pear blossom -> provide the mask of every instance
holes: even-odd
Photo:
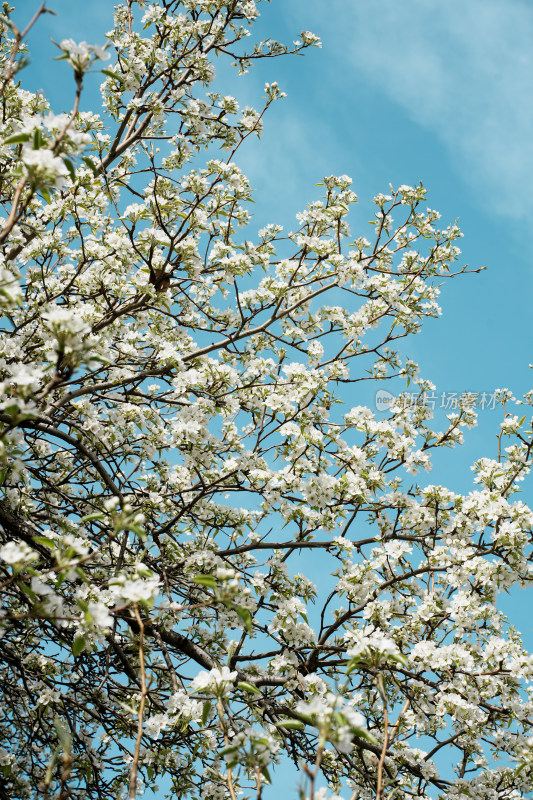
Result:
[[[263,783],[280,781],[276,763],[287,755],[302,766],[302,795],[317,800],[377,797],[378,787],[406,798],[521,800],[532,786],[533,657],[501,610],[501,594],[531,589],[533,512],[523,489],[533,461],[532,390],[517,402],[508,388],[493,394],[501,414],[497,440],[473,464],[472,485],[460,494],[427,477],[442,447],[458,448],[477,419],[471,397],[461,399],[438,431],[426,398],[435,388],[409,357],[413,336],[439,314],[440,284],[462,273],[459,227],[428,207],[423,185],[386,186],[374,196],[371,235],[352,211],[358,200],[347,175],[325,175],[292,223],[268,222],[257,233],[252,226],[252,187],[242,171],[242,143],[269,124],[269,107],[285,95],[274,80],[245,105],[230,66],[245,74],[258,61],[320,46],[318,37],[305,29],[293,45],[250,36],[262,0],[172,0],[117,4],[105,48],[62,38],[57,70],[74,71],[75,94],[59,106],[26,87],[17,15],[2,20],[3,113],[0,128],[4,172],[0,240],[0,561],[1,794],[28,800],[36,793],[102,800],[164,790],[177,800],[261,796]],[[100,97],[85,94],[85,73],[101,70]],[[32,22],[38,32],[44,6]]]
[[[53,154],[49,149],[36,149],[24,148],[22,156],[22,161],[26,168],[30,181],[40,182],[44,184],[51,184],[57,188],[61,188],[65,185],[68,175],[68,170],[62,158]]]
[[[67,59],[74,69],[76,73],[83,73],[94,60],[106,60],[110,58],[110,54],[103,48],[97,45],[90,45],[83,41],[76,43],[73,39],[69,38],[61,41],[59,45],[60,50],[64,53]]]
[[[227,694],[232,684],[235,680],[237,676],[237,671],[230,671],[227,666],[223,666],[222,669],[214,668],[208,672],[204,671],[200,672],[193,680],[190,685],[192,691],[219,694]]]
[[[6,564],[13,565],[23,564],[34,559],[37,555],[35,551],[23,542],[10,541],[0,547],[0,557]]]

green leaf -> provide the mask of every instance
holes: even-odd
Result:
[[[3,409],[2,408],[3,413],[12,416],[16,416],[19,411],[19,407],[17,403],[7,406]]]
[[[71,744],[72,740],[70,732],[65,725],[59,716],[54,716],[54,726],[58,735],[59,740],[65,752],[70,752],[71,748]]]
[[[101,72],[108,77],[112,78],[118,81],[122,84],[124,84],[124,78],[119,74],[111,70],[107,69],[102,69]]]
[[[373,744],[378,744],[378,741],[367,729],[355,726],[350,726],[351,732],[360,739],[367,741]]]
[[[293,719],[285,719],[275,723],[276,727],[282,727],[288,729],[301,730],[305,728],[305,724],[299,720]]]
[[[39,129],[35,129],[34,131],[33,138],[33,149],[36,150],[40,149],[44,143],[44,140]]]
[[[87,515],[81,518],[80,521],[81,523],[90,521],[104,519],[106,515],[100,512],[96,512]]]
[[[216,588],[216,582],[212,575],[200,575],[193,576],[193,582],[199,585],[214,589]]]
[[[35,600],[37,597],[36,593],[27,585],[19,581],[18,585],[19,589],[21,589],[31,600]]]
[[[85,649],[86,643],[86,639],[83,635],[75,638],[72,647],[73,656],[78,657]]]
[[[358,657],[353,657],[348,663],[346,671],[346,675],[350,675],[359,665],[361,661],[362,660]]]
[[[260,691],[257,687],[250,683],[246,681],[242,681],[237,684],[237,685],[241,690],[249,692],[256,694],[261,695]]]
[[[78,576],[83,582],[87,583],[88,581],[86,574],[84,571],[80,566],[75,566],[75,571]]]
[[[262,774],[265,776],[269,784],[273,783],[269,772],[266,766],[263,766],[261,769]]]
[[[129,523],[127,527],[139,537],[143,541],[147,541],[147,536],[144,528],[140,525],[136,523]]]
[[[34,536],[33,539],[35,542],[43,545],[50,549],[54,549],[58,546],[57,542],[47,537],[38,535],[40,536]]]
[[[203,706],[202,717],[201,719],[202,725],[205,725],[207,722],[211,708],[211,703],[210,701],[206,701]]]
[[[23,143],[29,141],[30,135],[26,133],[19,133],[17,134],[13,134],[3,141],[3,144],[12,144]]]
[[[50,784],[57,759],[59,754],[60,748],[56,748],[53,753],[45,773],[44,782],[45,786],[48,786]]]
[[[389,656],[390,660],[395,661],[406,667],[408,666],[408,661],[406,657],[402,654],[395,654]]]
[[[76,180],[76,176],[74,164],[72,162],[69,158],[63,157],[63,161],[69,172],[71,178],[73,182]]]
[[[253,619],[249,610],[245,608],[241,607],[237,607],[237,612],[239,616],[242,620],[249,634],[252,630],[252,625]]]
[[[343,712],[335,711],[334,710],[333,715],[336,721],[339,726],[344,726],[346,723],[346,717],[341,713]]]
[[[95,176],[99,175],[98,174],[98,170],[95,163],[91,158],[87,157],[83,157],[82,159],[85,164],[90,168]]]
[[[65,580],[67,576],[67,571],[63,570],[58,573],[56,581],[56,588],[58,588]]]
[[[220,752],[219,750],[219,755],[224,756],[228,754],[234,753],[238,751],[239,747],[236,745],[230,745],[223,748]]]

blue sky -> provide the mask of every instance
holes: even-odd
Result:
[[[442,212],[443,222],[458,219],[465,236],[461,243],[464,259],[472,268],[488,265],[485,272],[452,280],[442,294],[443,318],[428,324],[422,334],[407,345],[406,353],[421,364],[421,372],[435,383],[439,392],[489,392],[507,386],[519,395],[531,387],[531,305],[533,298],[532,228],[533,216],[533,4],[524,0],[275,0],[261,4],[262,16],[257,25],[263,35],[290,41],[304,28],[320,34],[324,48],[310,51],[306,57],[267,61],[241,80],[224,73],[231,84],[225,89],[252,106],[261,104],[263,82],[276,80],[289,95],[267,115],[262,142],[247,144],[238,161],[256,189],[254,231],[268,222],[278,222],[290,229],[296,224],[295,213],[321,194],[315,185],[324,174],[351,174],[361,203],[353,218],[353,233],[368,236],[371,197],[393,185],[422,183],[429,188],[428,204]],[[67,37],[103,45],[105,31],[111,27],[112,0],[48,0],[59,16],[43,18],[29,40],[34,59],[22,82],[30,89],[42,88],[52,99],[56,112],[69,105],[73,82],[65,64],[48,60],[56,54],[45,38]],[[481,455],[494,456],[500,415],[498,411],[483,411],[478,428],[468,433],[465,447],[443,454],[429,480],[462,492],[471,489],[470,464]],[[529,621],[516,594],[506,608],[515,616],[533,648]],[[18,20],[27,19],[40,4],[40,0],[19,0]]]
[[[408,344],[408,351],[441,391],[488,391],[507,385],[518,394],[530,388],[529,305],[533,281],[529,233],[533,216],[529,199],[533,173],[533,53],[529,45],[533,31],[533,6],[513,0],[447,0],[446,4],[429,0],[332,0],[288,0],[265,7],[261,23],[263,30],[286,40],[305,26],[322,36],[324,47],[303,58],[267,63],[245,84],[251,99],[265,77],[275,78],[288,93],[288,98],[273,110],[262,141],[242,159],[268,218],[293,224],[294,213],[320,191],[313,187],[322,174],[349,173],[362,203],[353,220],[353,232],[368,233],[369,199],[392,184],[423,182],[429,189],[428,203],[439,210],[447,223],[458,217],[465,236],[461,243],[464,259],[473,268],[487,264],[486,272],[453,280],[442,291],[443,318],[428,323],[423,333]],[[466,490],[470,485],[469,465],[480,455],[493,455],[499,413],[484,411],[462,454],[456,450],[443,458],[442,474],[432,477],[446,483],[453,476],[454,488]]]
[[[368,235],[371,196],[393,184],[423,182],[429,189],[428,202],[449,222],[458,217],[465,236],[461,243],[465,260],[473,267],[487,265],[487,272],[451,281],[442,294],[443,319],[428,324],[424,333],[409,344],[409,353],[442,391],[488,391],[503,385],[521,392],[529,388],[531,352],[528,321],[533,275],[529,232],[533,218],[530,196],[533,179],[533,49],[533,5],[517,0],[361,0],[278,0],[261,4],[262,15],[257,26],[261,33],[290,41],[304,27],[319,33],[325,46],[302,57],[262,62],[248,76],[238,80],[229,72],[222,76],[232,84],[226,89],[251,105],[260,105],[264,80],[277,80],[289,97],[273,107],[265,121],[265,133],[260,143],[249,141],[238,159],[256,189],[255,229],[272,220],[293,228],[297,211],[321,192],[314,186],[325,173],[351,174],[361,203],[353,219],[353,231]],[[44,39],[68,36],[100,44],[111,24],[112,0],[51,0],[50,5],[59,15],[43,17],[30,38],[34,60],[25,77],[32,88],[44,88],[58,110],[68,103],[73,86],[66,64],[49,61],[57,51]],[[38,7],[38,0],[25,0],[18,5],[20,19]]]
[[[531,387],[531,299],[533,295],[533,270],[531,241],[533,165],[533,5],[523,0],[334,0],[277,0],[261,4],[262,15],[256,26],[262,34],[290,42],[304,28],[320,34],[324,46],[303,56],[264,62],[241,80],[226,71],[227,92],[236,94],[244,104],[260,105],[264,80],[277,80],[289,96],[270,110],[261,142],[248,141],[238,160],[255,188],[253,231],[274,220],[292,229],[296,213],[321,193],[315,185],[324,174],[351,174],[361,203],[353,218],[353,231],[368,236],[372,197],[389,186],[422,181],[429,189],[428,203],[448,222],[458,218],[465,235],[461,243],[464,259],[472,267],[487,265],[485,273],[457,278],[444,287],[442,298],[443,318],[428,322],[422,334],[409,342],[405,352],[421,364],[421,372],[436,384],[438,392],[491,392],[498,387],[510,387],[517,396]],[[43,16],[29,38],[33,60],[23,79],[28,88],[45,90],[57,112],[70,105],[73,82],[66,63],[50,61],[58,53],[49,40],[67,37],[101,44],[112,23],[112,0],[49,0],[57,16]],[[443,453],[429,479],[463,492],[471,488],[470,466],[477,457],[495,455],[499,411],[480,411],[478,429],[468,432],[465,447]],[[18,20],[25,21],[39,5],[39,0],[25,0],[18,4]],[[96,78],[86,94],[86,104],[98,101]]]

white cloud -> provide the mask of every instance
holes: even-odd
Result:
[[[533,4],[519,0],[349,0],[340,0],[336,15],[330,20],[330,38],[339,42],[340,59],[348,57],[356,70],[403,108],[413,120],[428,129],[444,143],[459,174],[478,193],[480,202],[503,214],[530,216],[533,174]],[[324,33],[324,15],[320,13],[322,2],[313,2],[316,31]]]

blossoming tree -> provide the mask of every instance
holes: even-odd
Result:
[[[442,431],[433,430],[423,396],[431,387],[397,345],[438,313],[438,285],[456,270],[458,227],[438,227],[439,214],[425,207],[425,190],[403,186],[377,198],[371,241],[350,232],[347,216],[356,199],[347,176],[327,177],[291,233],[273,223],[256,234],[249,228],[251,188],[237,164],[241,142],[261,132],[263,113],[283,92],[267,83],[263,109],[242,108],[214,82],[216,61],[230,60],[242,74],[258,59],[297,53],[320,42],[306,31],[290,47],[251,35],[259,3],[252,0],[129,0],[118,8],[104,48],[62,40],[58,54],[74,74],[72,110],[52,109],[44,96],[23,89],[26,34],[47,9],[41,8],[26,28],[6,2],[0,20],[2,69],[0,272],[1,463],[0,528],[1,633],[0,798],[110,798],[139,796],[145,788],[177,798],[264,797],[280,757],[287,757],[302,769],[301,797],[410,798],[517,800],[531,791],[532,660],[495,605],[499,591],[531,581],[531,510],[514,495],[531,462],[532,432],[516,417],[504,412],[499,451],[476,465],[477,487],[465,497],[411,475],[430,468],[432,451],[460,443],[463,428],[476,422],[467,400]],[[421,402],[377,413],[356,398],[398,380],[415,388]],[[90,113],[78,110],[87,71],[102,71],[102,107]]]

